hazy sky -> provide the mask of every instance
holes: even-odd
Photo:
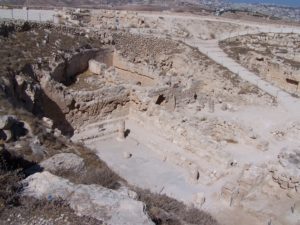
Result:
[[[295,6],[299,6],[300,8],[300,0],[229,0],[233,2],[254,3],[271,3],[284,5]]]

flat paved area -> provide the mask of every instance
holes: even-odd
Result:
[[[199,185],[192,184],[188,179],[188,175],[186,171],[179,167],[169,162],[165,162],[154,152],[149,149],[144,145],[129,137],[125,140],[121,142],[114,139],[110,139],[103,141],[92,140],[92,142],[87,142],[87,144],[90,148],[95,149],[97,155],[108,164],[108,166],[116,172],[122,177],[126,179],[130,184],[138,186],[145,189],[149,189],[154,192],[159,193],[166,194],[171,197],[181,200],[187,203],[191,203],[197,193],[203,191]],[[124,152],[130,152],[133,156],[127,160],[124,156]]]

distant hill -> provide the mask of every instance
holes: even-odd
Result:
[[[71,7],[80,8],[78,7],[87,8],[109,8],[113,7],[119,9],[145,10],[159,10],[172,9],[192,11],[196,11],[205,8],[209,10],[215,10],[219,4],[223,0],[0,0],[0,5],[20,6],[39,7]]]
[[[22,5],[41,6],[65,6],[74,7],[85,6],[89,6],[114,5],[123,5],[131,4],[154,5],[171,6],[178,5],[193,4],[198,5],[207,2],[206,0],[0,0],[1,5],[2,4]],[[216,1],[211,1],[214,2]]]

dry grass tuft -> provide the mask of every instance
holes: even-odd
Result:
[[[5,225],[26,224],[48,224],[59,225],[63,224],[82,225],[99,225],[103,224],[102,222],[93,218],[85,216],[77,216],[67,203],[60,199],[50,200],[39,200],[29,197],[23,197],[20,200],[20,205],[16,206],[12,208],[6,208],[0,215],[0,225],[5,224]]]
[[[67,152],[72,152],[76,154],[84,159],[85,167],[85,171],[79,174],[71,171],[61,171],[55,174],[70,180],[72,182],[78,184],[87,184],[85,185],[96,184],[111,189],[118,189],[121,183],[126,183],[126,181],[108,167],[106,163],[101,160],[93,151],[82,145],[79,144],[71,146]]]
[[[218,223],[212,216],[207,213],[196,208],[191,208],[187,207],[184,203],[171,198],[165,195],[156,194],[152,193],[148,190],[143,190],[135,187],[135,191],[139,194],[139,200],[146,204],[146,209],[150,217],[155,224],[160,225],[179,225],[183,224],[206,225],[218,225]]]
[[[14,168],[14,165],[10,163],[7,159],[5,150],[1,149],[0,152],[0,212],[4,210],[5,207],[12,205],[17,205],[19,201],[19,195],[22,188],[22,187],[19,183],[19,182],[24,176],[21,171],[20,169]]]

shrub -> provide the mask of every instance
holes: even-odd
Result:
[[[19,198],[19,194],[22,188],[22,187],[19,181],[23,178],[23,175],[20,169],[14,169],[7,160],[6,157],[5,150],[1,149],[0,152],[0,212],[6,207],[10,205],[17,205],[18,203]]]
[[[138,188],[134,188],[138,195],[140,200],[146,204],[146,209],[150,217],[155,224],[162,225],[179,225],[184,224],[207,225],[218,225],[218,223],[212,216],[205,212],[193,207],[191,208],[187,207],[184,203],[176,200],[165,195],[151,193],[149,190],[145,190]]]
[[[63,177],[70,180],[72,182],[78,184],[87,184],[85,185],[96,184],[111,189],[117,189],[120,187],[120,183],[126,183],[126,181],[108,167],[106,163],[99,158],[93,151],[82,145],[78,144],[76,145],[72,145],[72,148],[69,148],[68,152],[72,152],[76,154],[84,159],[85,167],[85,171],[79,174],[72,171],[60,171],[54,174]]]

